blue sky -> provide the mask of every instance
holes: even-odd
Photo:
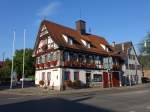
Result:
[[[127,41],[133,41],[136,46],[142,39],[150,29],[150,0],[0,0],[0,60],[2,60],[2,55],[5,51],[5,57],[10,57],[11,59],[12,46],[13,34],[13,30],[15,30],[16,34],[15,49],[23,48],[23,30],[26,29],[26,47],[33,48],[39,26],[41,20],[45,19],[56,22],[60,24],[75,28],[75,21],[80,19],[80,9],[81,11],[81,19],[85,20],[87,23],[87,31],[89,31],[88,29],[91,28],[91,33],[99,35],[105,37],[110,43],[113,41],[118,42],[116,43]]]

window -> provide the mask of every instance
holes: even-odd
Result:
[[[48,54],[48,58],[47,56],[48,60],[49,61],[53,60],[53,54],[52,53]]]
[[[91,46],[89,42],[87,42],[87,47],[90,48]]]
[[[42,57],[39,58],[39,63],[42,63]]]
[[[53,55],[53,60],[57,60],[57,54],[58,56],[57,52],[54,52]]]
[[[47,72],[47,80],[50,81],[51,79],[51,72]]]
[[[62,34],[63,37],[66,42],[68,43],[68,37],[66,35]]]
[[[85,47],[90,48],[91,46],[90,42],[84,41],[86,40],[81,39],[82,42]]]
[[[89,56],[90,63],[93,63],[93,56]]]
[[[42,80],[45,80],[45,72],[42,72]]]
[[[128,64],[125,64],[126,68],[127,70],[128,68]]]
[[[76,61],[78,61],[78,56],[75,52],[73,55],[73,58],[72,59]]]
[[[45,55],[45,62],[49,61],[47,59],[47,55]]]
[[[64,57],[64,61],[68,61],[69,59],[69,52],[64,52],[64,56],[62,57]]]
[[[39,64],[39,57],[37,57],[36,60],[36,64]]]
[[[64,80],[70,80],[70,71],[65,71],[64,74]]]
[[[45,56],[43,54],[42,59],[42,63],[45,63]]]
[[[100,74],[93,74],[93,82],[102,82],[102,75]]]
[[[84,45],[85,47],[86,45],[86,41],[82,39],[81,40]]]
[[[101,47],[105,50],[106,50],[106,46],[104,44],[100,44]]]
[[[79,62],[85,62],[86,60],[84,55],[80,54],[79,54],[78,58],[79,56]]]
[[[79,80],[79,72],[74,72],[74,80]]]
[[[73,39],[72,38],[68,38],[68,44],[73,45]]]

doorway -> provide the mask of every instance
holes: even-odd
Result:
[[[119,87],[120,86],[119,79],[119,72],[112,72],[112,79],[113,87]]]
[[[86,73],[86,86],[89,87],[90,86],[91,78],[91,73]]]
[[[104,88],[108,88],[109,86],[109,80],[108,79],[109,77],[107,72],[103,72],[103,86]]]

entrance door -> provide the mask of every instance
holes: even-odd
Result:
[[[91,73],[86,73],[86,85],[89,87],[91,80]]]
[[[119,87],[120,86],[119,81],[119,72],[112,72],[112,79],[113,87]]]
[[[108,88],[109,87],[108,74],[107,72],[103,72],[103,86],[104,88]]]

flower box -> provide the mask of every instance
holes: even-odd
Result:
[[[53,61],[51,61],[51,65],[56,66],[57,64],[57,60]]]
[[[35,64],[35,68],[39,68],[39,64]]]

